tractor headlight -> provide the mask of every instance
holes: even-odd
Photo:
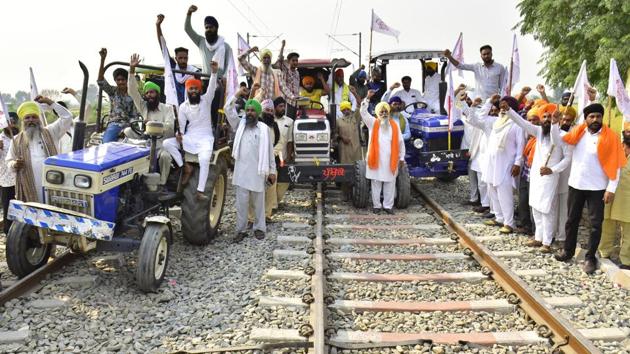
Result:
[[[317,141],[320,142],[327,142],[329,138],[327,133],[319,133],[321,134],[317,134]]]
[[[305,133],[296,133],[294,136],[294,140],[297,141],[306,141],[307,139],[307,134]]]
[[[51,170],[46,172],[46,181],[52,184],[63,184],[64,180],[64,175],[61,171]]]
[[[74,185],[79,188],[82,188],[87,189],[91,187],[91,177],[84,175],[76,175],[74,178]]]
[[[422,139],[418,138],[413,141],[413,146],[417,149],[422,149],[422,148],[424,145],[424,143]]]

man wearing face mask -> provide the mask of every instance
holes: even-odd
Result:
[[[404,161],[405,147],[398,125],[390,116],[390,105],[385,102],[380,102],[375,108],[376,117],[372,116],[368,111],[370,101],[377,92],[369,90],[367,96],[361,103],[360,112],[363,122],[369,129],[369,141],[367,159],[366,178],[371,179],[371,185],[373,205],[373,212],[378,215],[382,208],[388,214],[393,214],[396,180],[400,163]],[[381,190],[383,194],[383,201],[381,204]]]
[[[268,126],[258,120],[262,110],[261,104],[256,99],[249,99],[245,106],[245,118],[241,119],[237,114],[234,104],[237,97],[245,96],[245,90],[241,90],[227,100],[225,107],[225,113],[230,126],[236,131],[232,153],[235,162],[232,182],[236,189],[236,202],[237,218],[235,242],[239,242],[247,236],[246,229],[247,225],[249,200],[253,200],[255,212],[255,220],[253,225],[254,235],[257,239],[264,239],[266,230],[265,213],[265,188],[267,184],[274,184],[276,180],[276,168],[273,151],[273,147]]]
[[[44,202],[42,178],[42,167],[47,157],[57,155],[61,137],[71,129],[73,114],[57,103],[46,97],[37,96],[34,101],[23,102],[18,108],[17,113],[22,122],[21,132],[12,141],[6,159],[8,167],[16,170],[16,199],[26,202]],[[38,104],[44,103],[50,105],[60,118],[43,128],[40,118],[40,108]]]
[[[558,126],[560,115],[555,104],[548,104],[538,109],[539,114],[543,117],[540,125],[535,125],[524,119],[511,108],[508,112],[508,117],[528,134],[536,138],[533,154],[528,155],[530,170],[529,206],[531,206],[535,224],[535,239],[529,241],[525,244],[531,247],[539,247],[540,253],[551,253],[551,245],[555,228],[558,198],[557,194],[558,188],[559,174],[570,165],[570,154],[565,144],[561,141]]]
[[[162,187],[165,185],[170,172],[170,168],[172,160],[171,154],[162,147],[163,140],[174,136],[174,125],[175,117],[173,107],[169,105],[164,104],[159,101],[161,90],[159,86],[151,81],[147,81],[143,87],[144,99],[139,95],[138,84],[135,78],[135,70],[140,61],[138,54],[133,54],[130,60],[129,81],[129,94],[132,98],[136,109],[144,119],[145,123],[152,121],[163,123],[164,129],[164,134],[157,142],[157,151],[158,163],[160,170],[160,184]],[[124,134],[134,135],[130,128]]]
[[[566,238],[565,228],[568,216],[568,192],[569,188],[568,183],[571,167],[570,161],[569,166],[560,173],[558,185],[558,202],[556,230],[554,236],[555,241],[564,242]],[[560,122],[560,136],[563,137],[571,128],[577,116],[576,108],[570,107],[563,107],[562,104],[559,109],[562,114]]]
[[[179,167],[184,165],[183,158],[179,150],[180,143],[186,152],[197,155],[199,162],[199,179],[197,188],[196,199],[200,201],[206,201],[210,198],[205,194],[206,184],[209,173],[210,161],[212,154],[214,141],[211,111],[212,104],[216,90],[218,71],[218,66],[217,62],[211,62],[211,68],[212,74],[209,85],[205,94],[201,95],[202,85],[200,80],[193,78],[186,80],[187,100],[180,105],[178,119],[180,129],[175,138],[165,139],[163,145],[165,150],[169,152]],[[191,176],[193,169],[191,165],[186,164],[182,178],[182,184],[186,184]]]
[[[7,234],[12,222],[7,217],[10,199],[15,199],[15,171],[9,167],[5,159],[11,144],[12,138],[19,133],[17,126],[19,120],[17,114],[14,112],[5,112],[9,115],[8,119],[9,126],[5,128],[0,136],[0,197],[2,201],[3,215],[3,230],[5,234]]]
[[[568,144],[573,146],[572,161],[569,183],[569,214],[566,226],[566,239],[563,250],[554,257],[559,261],[568,261],[574,257],[577,240],[577,235],[584,205],[588,208],[591,230],[583,270],[586,274],[591,274],[595,271],[597,263],[596,254],[600,241],[604,214],[604,205],[612,203],[619,180],[621,168],[625,166],[627,161],[618,135],[608,127],[603,125],[604,107],[598,103],[588,105],[583,110],[585,119],[583,123],[573,128],[562,139]]]
[[[522,162],[522,153],[524,146],[524,138],[521,128],[510,120],[508,113],[510,109],[515,111],[519,108],[515,97],[507,96],[501,98],[497,95],[493,95],[479,112],[472,111],[467,104],[463,104],[462,112],[466,115],[470,124],[482,130],[488,139],[487,154],[487,164],[481,176],[488,185],[488,193],[491,199],[491,203],[496,219],[486,221],[485,224],[491,226],[502,226],[499,231],[504,234],[512,234],[514,227],[514,200],[512,191],[514,178],[519,176]],[[499,117],[488,116],[492,104],[499,100]]]

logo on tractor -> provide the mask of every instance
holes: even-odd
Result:
[[[104,177],[103,180],[103,185],[113,182],[119,179],[127,176],[133,173],[133,167],[129,167],[129,168],[113,173]]]
[[[51,198],[51,202],[64,205],[68,205],[78,207],[87,208],[88,204],[88,202],[84,200],[77,199],[59,196],[52,196]]]
[[[345,169],[340,167],[328,167],[323,170],[322,174],[325,180],[333,180],[337,178],[335,177],[343,177],[345,174]]]

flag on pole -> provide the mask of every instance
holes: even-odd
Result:
[[[610,60],[610,65],[609,80],[607,92],[608,95],[615,98],[618,109],[620,110],[626,122],[630,122],[630,99],[623,83],[620,76],[616,61],[613,57]]]
[[[238,47],[238,54],[239,56],[245,53],[246,52],[251,48],[244,38],[239,34],[241,33],[237,33]],[[242,76],[246,74],[245,73],[241,65],[239,64],[237,70],[238,68],[238,75]]]
[[[452,57],[458,61],[458,62],[463,63],[464,61],[463,40],[463,34],[461,31],[460,34],[458,38],[452,51]],[[463,70],[459,69],[458,68],[458,73],[460,77],[464,78]],[[446,68],[450,73],[450,71],[455,69],[454,66],[450,65]]]
[[[446,102],[446,109],[448,113],[448,130],[450,133],[453,129],[455,119],[456,120],[454,116],[455,110],[454,104],[455,100],[453,85],[452,71],[449,71],[448,74],[449,75],[448,90]]]
[[[166,98],[165,103],[174,106],[176,110],[179,104],[174,74],[171,67],[171,63],[169,53],[165,39],[162,35],[160,39],[164,64],[164,93]]]
[[[31,88],[30,97],[33,102],[35,99],[39,94],[32,67],[29,67],[30,77],[30,90]],[[43,126],[47,126],[47,120],[45,115],[45,111],[48,105],[44,104],[39,104],[40,115],[40,119],[42,122]]]
[[[9,124],[9,120],[10,120],[8,107],[6,105],[3,99],[2,100],[2,95],[0,92],[0,110],[1,108],[0,115],[0,129],[8,128]]]
[[[520,78],[520,55],[517,44],[517,37],[515,33],[513,36],[513,42],[511,59],[511,63],[509,75],[505,79],[506,81],[504,85],[505,89],[504,95],[509,95],[512,89],[515,85],[515,83],[519,82]]]
[[[392,28],[383,22],[375,13],[373,9],[372,8],[372,13],[371,30],[395,37],[398,42],[398,37],[400,33],[399,31]]]
[[[231,50],[228,60],[228,65],[226,71],[225,77],[226,83],[226,90],[225,95],[226,99],[234,95],[237,91],[239,87],[238,76],[239,76]]]
[[[573,90],[574,97],[578,99],[578,118],[576,122],[578,124],[582,123],[583,117],[583,110],[589,102],[588,90],[591,86],[588,80],[586,68],[586,60],[584,60],[581,65]]]

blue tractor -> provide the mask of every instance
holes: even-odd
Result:
[[[75,127],[72,152],[49,157],[45,160],[42,177],[45,200],[41,203],[12,200],[8,212],[8,218],[14,221],[7,236],[6,256],[9,269],[21,279],[46,264],[56,245],[65,246],[73,252],[84,253],[95,250],[100,251],[129,252],[137,249],[136,276],[137,285],[144,292],[156,291],[165,276],[173,235],[170,211],[174,206],[181,206],[182,235],[192,244],[207,244],[217,233],[225,200],[227,184],[227,161],[230,155],[226,136],[218,135],[205,191],[210,198],[206,202],[195,199],[199,168],[194,156],[185,155],[186,161],[197,164],[187,185],[181,186],[181,170],[172,170],[166,191],[159,188],[159,175],[156,164],[156,141],[163,133],[163,125],[159,122],[132,122],[132,127],[146,139],[137,141],[111,142],[83,148],[86,127],[83,115],[85,102],[83,98],[80,118]],[[87,88],[87,70],[83,65],[84,75],[84,93]]]
[[[422,73],[422,86],[424,91],[424,82],[425,76],[424,63],[433,60],[437,61],[438,68],[436,75],[440,75],[439,92],[439,111],[432,111],[426,102],[406,103],[405,111],[409,114],[410,129],[412,137],[406,144],[406,154],[405,159],[410,177],[433,177],[445,181],[451,181],[460,176],[467,174],[468,157],[466,149],[460,149],[464,133],[464,126],[461,120],[455,121],[449,134],[449,118],[444,108],[444,102],[447,90],[447,84],[445,80],[445,73],[448,62],[440,50],[410,50],[408,51],[390,51],[377,54],[372,57],[371,64],[380,69],[384,81],[387,86],[387,68],[391,61],[414,61],[423,65],[418,65]],[[416,64],[411,68],[416,68]]]

